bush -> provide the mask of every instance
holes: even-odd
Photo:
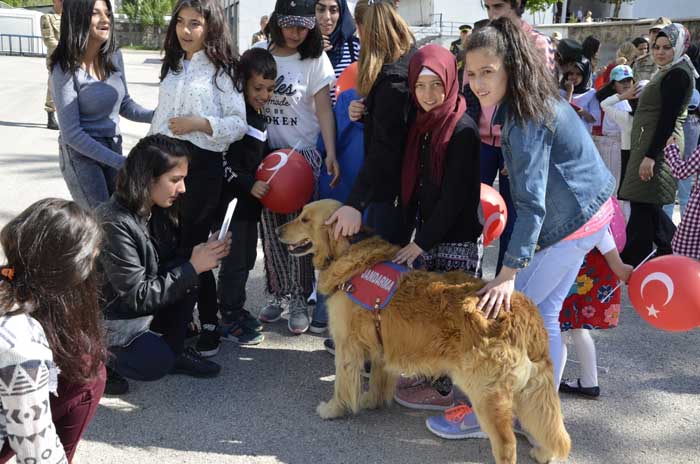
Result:
[[[144,26],[150,26],[160,28],[166,25],[165,16],[170,14],[174,5],[173,0],[125,0],[122,6],[121,10],[132,22],[136,22]]]

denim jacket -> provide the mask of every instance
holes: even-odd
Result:
[[[613,193],[616,180],[606,167],[582,121],[567,102],[558,98],[553,104],[554,115],[544,123],[531,122],[519,123],[515,121],[506,104],[502,104],[494,115],[494,122],[502,125],[502,151],[509,176],[511,193],[517,215],[509,245],[504,258],[504,265],[517,269],[527,267],[536,251],[555,244],[580,228],[590,219]]]

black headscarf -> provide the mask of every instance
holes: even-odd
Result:
[[[351,14],[346,0],[334,0],[338,5],[340,15],[335,29],[331,34],[329,38],[331,44],[333,48],[326,52],[334,68],[341,61],[343,52],[344,45],[354,34],[356,30],[356,26]]]
[[[592,85],[591,86],[592,67],[590,61],[583,56],[576,61],[570,64],[579,70],[583,76],[581,83],[577,85],[574,89],[574,95],[582,94],[586,92],[591,89]],[[569,74],[568,72],[564,74],[561,83],[561,89],[565,88],[565,84]]]

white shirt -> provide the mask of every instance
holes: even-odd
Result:
[[[320,127],[316,112],[314,97],[320,90],[325,89],[329,92],[329,86],[335,82],[335,74],[331,63],[326,54],[322,53],[320,57],[301,60],[299,53],[284,57],[274,56],[277,66],[277,78],[274,94],[271,100],[265,107],[264,112],[268,126],[269,139],[271,148],[294,148],[303,149],[316,147],[320,131]],[[263,41],[256,44],[255,48],[268,48],[268,41]]]
[[[621,136],[621,150],[631,150],[631,134],[633,122],[633,117],[631,113],[632,109],[628,101],[621,101],[617,95],[612,95],[600,103],[601,108],[605,113],[605,123],[609,120],[613,121],[619,128]]]
[[[184,65],[178,74],[170,70],[160,85],[158,103],[152,122],[149,134],[161,133],[182,140],[189,141],[198,147],[207,150],[218,152],[226,151],[229,145],[243,137],[247,129],[245,103],[242,95],[235,88],[232,81],[227,74],[220,73],[216,76],[216,66],[209,60],[204,51],[199,51],[193,55],[188,66]],[[206,118],[212,129],[212,135],[197,131],[182,135],[174,135],[167,126],[170,118],[182,116],[196,116]]]

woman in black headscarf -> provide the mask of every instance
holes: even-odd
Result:
[[[315,9],[317,22],[323,36],[324,49],[334,68],[336,79],[351,64],[359,60],[360,44],[359,39],[355,35],[356,27],[346,0],[317,0]],[[331,97],[334,104],[336,100],[335,88],[331,87]]]

